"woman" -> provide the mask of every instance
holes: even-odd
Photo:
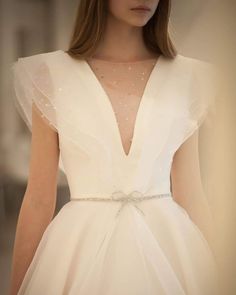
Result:
[[[28,183],[18,220],[13,259],[13,265],[10,294],[56,295],[63,294],[117,295],[126,294],[204,295],[217,294],[217,271],[214,258],[205,238],[210,238],[211,217],[201,183],[198,154],[198,128],[205,118],[210,104],[210,66],[205,62],[177,54],[168,34],[168,23],[170,11],[170,0],[132,1],[118,1],[86,0],[80,1],[75,28],[69,50],[59,50],[19,59],[13,66],[14,79],[17,107],[32,133],[31,154]],[[70,189],[70,201],[54,216],[59,155],[62,161]]]

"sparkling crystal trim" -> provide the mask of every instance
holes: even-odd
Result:
[[[109,198],[103,197],[86,197],[70,198],[71,201],[82,201],[80,200],[89,201],[110,201],[121,202],[121,205],[116,215],[117,218],[124,207],[126,204],[130,203],[143,215],[145,215],[143,211],[135,204],[139,202],[155,198],[169,197],[173,197],[171,193],[167,193],[151,195],[147,195],[145,196],[142,192],[136,191],[132,191],[131,193],[127,194],[122,191],[114,191]]]

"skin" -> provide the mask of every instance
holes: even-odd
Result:
[[[57,134],[41,117],[37,111],[33,107],[32,116],[32,129],[31,152],[28,181],[26,190],[21,207],[18,219],[15,238],[12,264],[12,268],[10,290],[10,295],[16,295],[26,271],[33,258],[36,249],[46,228],[52,219],[55,211],[56,198],[58,165],[59,157],[58,138]]]
[[[16,295],[25,274],[31,262],[42,236],[53,217],[55,211],[57,179],[59,156],[58,134],[41,117],[37,111],[33,107],[32,116],[32,130],[31,153],[28,182],[20,212],[16,231],[12,267],[12,272],[10,290],[10,295]],[[142,39],[142,26],[144,26],[154,13],[159,1],[155,0],[144,1],[124,0],[110,0],[109,3],[108,25],[94,57],[117,61],[129,61],[154,57],[153,53],[149,52]],[[210,211],[202,187],[199,163],[198,138],[198,131],[197,131],[186,140],[174,155],[171,172],[173,197],[176,202],[186,210],[193,220],[199,227],[208,239],[211,240],[212,226]],[[151,9],[149,13],[141,14],[131,11],[130,8],[141,4],[148,5]]]
[[[153,15],[158,5],[159,0],[140,1],[114,0],[109,0],[109,11],[105,33],[102,40],[97,48],[95,56],[99,58],[103,58],[108,60],[127,61],[132,61],[132,60],[149,58],[155,56],[154,54],[148,51],[142,39],[142,26],[144,26]],[[135,12],[129,9],[143,4],[149,7],[152,10],[142,14]]]
[[[187,211],[188,215],[201,231],[213,250],[216,239],[213,218],[203,187],[201,178],[198,143],[199,137],[199,132],[197,129],[179,148],[174,155],[171,170],[171,174],[172,192],[174,200]]]

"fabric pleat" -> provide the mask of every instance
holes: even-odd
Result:
[[[213,256],[208,247],[204,238],[198,231],[184,209],[179,209],[179,205],[170,198],[155,200],[149,200],[139,205],[145,213],[145,217],[141,216],[133,206],[126,206],[117,219],[115,216],[120,204],[101,204],[70,202],[63,206],[45,232],[29,269],[25,277],[19,294],[79,294],[83,295],[110,294],[156,294],[176,295],[180,294],[203,295],[217,294],[217,270]],[[94,222],[90,221],[92,215]]]

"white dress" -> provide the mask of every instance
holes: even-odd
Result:
[[[216,295],[218,291],[218,272],[216,262],[206,240],[185,209],[178,205],[171,194],[170,171],[174,154],[183,142],[201,125],[213,101],[212,68],[208,63],[178,54],[175,59],[168,59],[162,55],[157,59],[127,63],[102,61],[98,59],[86,60],[75,60],[62,50],[58,50],[21,58],[12,65],[16,106],[30,129],[32,124],[32,102],[36,105],[41,115],[50,126],[59,133],[60,167],[66,174],[70,191],[70,201],[64,205],[45,230],[32,261],[27,271],[18,294],[23,295],[193,295]],[[86,200],[77,200],[80,198],[90,198]]]

